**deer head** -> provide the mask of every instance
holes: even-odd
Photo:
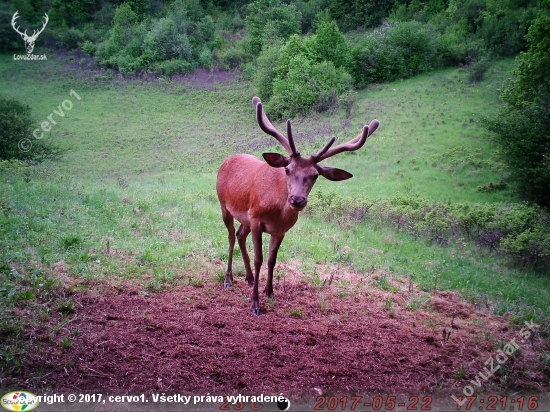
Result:
[[[300,153],[296,148],[293,138],[291,120],[287,120],[287,137],[275,129],[264,112],[260,98],[254,97],[253,101],[256,111],[257,120],[260,127],[264,132],[276,138],[290,156],[285,156],[275,153],[264,153],[263,157],[271,167],[280,168],[284,167],[287,181],[288,193],[288,202],[291,208],[298,211],[303,210],[307,204],[307,198],[318,177],[321,176],[332,181],[339,181],[351,178],[352,174],[344,170],[320,165],[321,161],[345,151],[354,151],[359,149],[363,146],[367,139],[379,126],[379,120],[373,120],[369,126],[364,126],[362,133],[355,138],[344,144],[331,148],[337,137],[332,137],[326,145],[317,153],[309,157],[302,157]]]
[[[16,21],[18,17],[18,10],[13,16],[12,21],[12,26],[17,33],[22,37],[26,45],[25,45],[27,53],[30,54],[32,53],[35,45],[35,42],[38,36],[45,28],[49,20],[48,16],[45,12],[45,20],[41,29],[37,31],[38,30],[33,30],[33,34],[29,37],[26,33],[26,29],[24,32],[19,31],[19,27],[16,27]]]

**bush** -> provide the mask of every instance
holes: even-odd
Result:
[[[95,56],[96,62],[103,66],[120,68],[121,63],[125,72],[132,72],[139,68],[138,62],[137,58],[141,55],[141,46],[145,33],[144,26],[136,24],[138,17],[127,4],[123,4],[116,9],[111,30],[108,39],[97,45]],[[92,49],[88,44],[87,49]]]
[[[338,105],[341,109],[345,110],[346,118],[350,118],[351,116],[352,110],[356,103],[358,98],[357,92],[353,90],[347,90],[338,97]]]
[[[468,78],[469,82],[480,82],[483,78],[488,69],[490,68],[491,62],[490,58],[485,57],[472,63],[469,68],[469,74]]]
[[[477,60],[486,54],[486,49],[484,43],[481,39],[477,39],[467,36],[460,35],[455,33],[451,30],[446,30],[448,31],[439,38],[438,49],[437,53],[443,66],[454,66],[458,64],[469,64],[473,61]]]
[[[207,45],[204,45],[199,55],[199,57],[198,61],[201,67],[206,68],[208,69],[212,67],[213,63],[213,58],[211,50],[209,49]]]
[[[373,34],[359,46],[352,51],[351,73],[358,87],[363,87],[372,82],[385,82],[412,76],[435,69],[441,66],[438,56],[438,35],[432,26],[413,21],[401,23],[383,30],[375,30]]]
[[[261,97],[264,101],[268,101],[271,97],[273,93],[273,83],[276,77],[275,67],[277,67],[279,59],[281,53],[281,49],[279,45],[272,46],[264,46],[257,60],[257,66],[254,72],[253,79],[254,86],[255,86],[257,95]]]
[[[87,55],[92,56],[96,53],[97,49],[97,45],[89,41],[85,41],[82,45],[82,49],[83,53]]]
[[[172,60],[168,60],[155,63],[152,66],[152,71],[161,74],[170,76],[177,74],[184,74],[189,73],[196,69],[196,65],[187,61],[179,60],[176,59]]]
[[[256,55],[260,53],[263,45],[264,26],[269,22],[273,22],[275,28],[278,36],[286,41],[292,34],[297,34],[301,33],[301,14],[297,9],[295,4],[285,4],[280,0],[257,0],[247,6],[248,14],[246,18],[246,26],[248,29],[250,42],[251,52]]]
[[[40,160],[44,158],[50,157],[59,153],[56,149],[49,145],[43,140],[36,140],[33,136],[33,131],[36,127],[36,123],[31,113],[31,108],[26,104],[20,102],[14,98],[6,97],[0,95],[0,159],[25,159]]]
[[[31,138],[35,122],[31,114],[31,110],[30,106],[20,102],[16,99],[0,96],[0,159],[15,159],[28,157],[26,153],[21,150],[18,145],[21,140]]]
[[[285,77],[277,76],[273,83],[273,95],[268,105],[273,116],[277,118],[293,117],[299,114],[305,115],[315,109],[322,111],[332,109],[337,105],[337,96],[350,88],[353,82],[352,77],[342,68],[336,68],[332,62],[323,62],[319,64],[310,61],[305,55],[301,54],[291,59],[288,66],[288,72]]]
[[[185,60],[191,62],[193,59],[193,50],[189,39],[185,33],[179,32],[175,23],[171,18],[162,18],[155,21],[151,29],[147,34],[143,43],[143,50],[145,55],[153,62],[174,59]]]
[[[424,24],[414,21],[397,24],[389,29],[386,34],[386,40],[391,47],[395,47],[401,50],[403,58],[400,70],[403,77],[409,77],[438,68],[440,65],[438,61],[437,54],[438,35],[432,26]]]
[[[233,69],[238,67],[252,60],[252,55],[248,52],[247,47],[247,40],[241,40],[234,44],[234,46],[221,50],[216,53],[218,61],[223,68],[227,70]]]
[[[74,50],[80,47],[84,40],[85,36],[80,30],[73,28],[68,29],[65,27],[56,31],[55,37],[56,41],[58,47],[65,48],[69,50]]]
[[[213,19],[210,15],[205,16],[207,17],[203,17],[197,25],[198,30],[200,35],[203,42],[210,42],[214,37],[216,29],[215,23]]]
[[[469,239],[480,247],[508,257],[516,264],[545,265],[550,262],[550,214],[539,206],[527,204],[506,205],[494,204],[478,205],[466,203],[454,204],[435,202],[418,195],[396,193],[388,199],[349,198],[339,195],[334,192],[324,192],[319,190],[311,193],[307,213],[317,215],[323,219],[336,221],[343,228],[353,227],[360,221],[371,221],[377,224],[386,224],[408,233],[415,237],[421,237],[444,246],[455,240]]]
[[[314,90],[310,81],[313,74],[312,62],[303,55],[298,55],[290,60],[288,66],[288,71],[285,77],[277,76],[273,83],[273,95],[268,105],[273,117],[278,118],[292,117],[298,114],[306,114],[314,108],[318,101],[318,97]]]
[[[340,32],[336,23],[333,21],[328,23],[321,23],[317,29],[315,35],[305,45],[308,57],[315,62],[329,61],[333,63],[335,67],[349,67],[350,48],[347,44],[344,35]]]

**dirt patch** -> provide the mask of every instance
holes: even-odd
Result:
[[[326,267],[320,282],[307,276],[291,265],[279,265],[278,270],[287,274],[275,282],[276,303],[261,298],[262,315],[258,317],[250,313],[249,288],[239,275],[234,287],[225,290],[220,282],[206,281],[198,285],[181,285],[159,293],[147,292],[139,285],[73,294],[74,314],[52,314],[47,324],[27,328],[26,333],[30,349],[21,359],[21,368],[3,378],[2,386],[47,387],[58,392],[148,393],[162,391],[177,391],[181,393],[274,394],[315,397],[321,394],[363,394],[378,391],[410,393],[433,392],[444,388],[458,395],[502,345],[514,339],[519,342],[519,331],[511,328],[507,319],[479,312],[452,293],[409,291],[407,286],[394,281],[392,291],[374,287],[381,274],[347,276],[345,272]],[[547,390],[549,386],[537,354],[529,344],[521,344],[521,350],[506,361],[506,367],[483,385],[482,391],[507,390],[512,387],[538,391]],[[31,320],[32,312],[19,312],[14,315]]]
[[[113,69],[107,70],[95,65],[93,58],[78,51],[70,53],[56,53],[59,58],[68,60],[65,64],[67,70],[79,73],[90,81],[96,80],[100,77],[105,78],[112,72],[109,82],[119,83],[133,80],[158,83],[159,78],[169,77],[176,84],[183,84],[191,88],[196,89],[214,90],[217,84],[227,84],[235,80],[241,73],[235,70],[230,71],[217,69],[212,70],[200,68],[186,74],[178,74],[170,76],[156,75],[143,71],[130,75],[126,75],[121,78],[118,71]]]

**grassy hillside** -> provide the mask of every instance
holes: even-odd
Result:
[[[135,278],[145,294],[183,283],[201,283],[206,277],[223,281],[223,265],[214,270],[210,264],[227,258],[227,238],[215,192],[216,171],[224,158],[239,151],[258,155],[267,150],[281,151],[272,138],[258,130],[251,103],[253,88],[247,80],[216,84],[223,75],[203,72],[208,88],[194,89],[187,78],[126,80],[108,73],[83,71],[79,63],[51,55],[46,62],[13,61],[9,55],[0,57],[0,90],[31,104],[38,126],[68,98],[74,105],[62,118],[52,115],[58,121],[44,137],[67,151],[62,159],[31,168],[3,163],[1,174],[1,252],[3,282],[2,299],[10,303],[45,295],[44,287],[57,281],[51,276],[62,266],[67,277],[82,280],[81,287],[90,288],[105,280],[114,283]],[[335,157],[326,163],[350,171],[355,177],[345,182],[319,181],[311,196],[352,196],[385,200],[398,193],[416,195],[450,204],[461,202],[476,204],[517,202],[510,189],[484,193],[477,187],[501,181],[504,172],[494,156],[495,147],[486,131],[479,126],[479,117],[497,110],[497,89],[514,65],[511,59],[495,63],[483,83],[467,84],[465,69],[451,69],[362,90],[350,120],[341,112],[294,119],[293,128],[300,151],[307,154],[321,147],[334,134],[341,143],[352,138],[374,117],[380,120],[381,126],[359,152]],[[519,268],[468,241],[452,241],[445,247],[394,229],[373,218],[346,225],[312,212],[303,216],[284,240],[277,262],[293,265],[314,283],[323,264],[363,274],[383,271],[390,278],[416,282],[422,290],[452,289],[499,314],[512,313],[520,318],[540,319],[549,315],[548,292],[550,280],[528,268]],[[237,258],[236,274],[243,273],[242,262]],[[72,89],[81,97],[80,101],[69,94]],[[371,287],[382,287],[374,279]]]

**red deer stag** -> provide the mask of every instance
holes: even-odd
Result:
[[[290,120],[287,121],[287,138],[272,125],[264,112],[262,103],[258,97],[254,97],[252,101],[255,108],[258,124],[264,132],[274,137],[288,152],[288,157],[274,153],[263,153],[266,163],[253,156],[246,154],[236,154],[226,159],[219,170],[216,189],[221,206],[223,220],[229,232],[229,248],[228,265],[224,285],[225,289],[231,287],[233,282],[232,263],[235,241],[237,237],[246,270],[246,280],[253,289],[251,298],[253,314],[260,315],[260,309],[258,287],[260,270],[263,262],[262,249],[262,233],[265,232],[271,235],[269,250],[267,283],[264,291],[268,298],[273,298],[273,272],[279,247],[287,231],[291,229],[297,221],[299,213],[305,208],[308,196],[319,175],[333,181],[347,180],[353,175],[343,170],[319,165],[321,161],[345,151],[354,151],[360,149],[368,138],[379,126],[379,120],[373,120],[369,126],[364,126],[361,134],[347,143],[331,148],[336,138],[332,137],[320,151],[308,158],[302,157],[297,150],[293,139]],[[254,245],[254,277],[251,269],[249,256],[246,247],[246,239],[251,231]],[[234,219],[238,220],[241,224],[235,235]]]

